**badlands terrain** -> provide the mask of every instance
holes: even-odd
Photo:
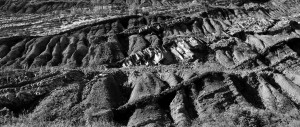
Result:
[[[296,127],[300,126],[300,10],[300,0],[193,0],[126,0],[70,1],[0,0],[0,126],[49,127],[106,126],[153,127],[215,127],[222,126],[233,127],[237,126],[244,127]]]

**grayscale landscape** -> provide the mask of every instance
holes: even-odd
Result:
[[[124,126],[133,127],[300,127],[300,0],[294,0],[0,0],[0,127],[120,127]]]

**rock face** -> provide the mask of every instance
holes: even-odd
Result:
[[[173,18],[161,16],[135,16],[110,19],[88,27],[77,29],[66,34],[41,37],[37,37],[30,39],[21,38],[13,43],[4,42],[0,44],[1,52],[0,56],[1,60],[1,65],[18,65],[22,68],[34,68],[42,66],[56,66],[65,65],[71,67],[84,67],[91,66],[95,67],[103,65],[107,65],[117,67],[128,67],[146,65],[168,65],[183,62],[210,63],[219,64],[225,68],[253,68],[263,66],[272,66],[276,65],[282,61],[290,58],[297,59],[298,50],[294,48],[299,37],[298,30],[300,28],[297,22],[293,21],[285,21],[281,20],[277,21],[266,18],[262,18],[267,12],[261,13],[252,11],[259,8],[250,8],[230,9],[225,9],[215,8],[206,12],[208,14],[197,17],[181,17]],[[23,50],[22,55],[10,56],[14,53],[18,54],[14,48],[19,48]],[[25,49],[22,48],[25,42]],[[19,60],[12,61],[14,58]]]

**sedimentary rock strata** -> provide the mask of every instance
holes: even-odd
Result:
[[[153,17],[148,17],[117,19],[108,20],[93,26],[90,26],[65,33],[62,35],[53,35],[28,39],[26,38],[14,39],[15,37],[8,38],[16,41],[9,45],[5,42],[1,43],[1,57],[6,57],[0,61],[2,66],[11,65],[8,59],[14,59],[21,58],[17,60],[24,67],[29,68],[43,66],[53,66],[66,65],[74,67],[96,65],[106,64],[122,67],[144,65],[167,65],[185,61],[186,62],[200,61],[204,63],[214,58],[215,62],[227,68],[234,68],[249,63],[249,61],[262,61],[255,66],[268,65],[274,65],[283,60],[292,58],[296,60],[298,50],[291,47],[299,37],[297,33],[298,27],[297,22],[291,21],[287,24],[280,21],[267,19],[259,20],[260,14],[254,15],[251,20],[246,16],[237,12],[232,13],[230,10],[215,10],[231,14],[234,16],[221,15],[220,18],[230,18],[226,20],[221,20],[217,17],[212,18],[200,16],[196,17],[191,17],[165,18],[164,22],[158,23],[152,22]],[[23,56],[10,56],[15,50],[15,48],[25,49],[22,52]],[[236,20],[244,18],[246,20]],[[244,12],[247,13],[256,13],[254,12]]]

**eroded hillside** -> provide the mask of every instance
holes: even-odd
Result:
[[[279,126],[298,126],[300,121],[299,116],[300,96],[299,65],[300,27],[296,1],[269,1],[265,2],[249,1],[234,1],[235,5],[228,6],[228,2],[219,1],[219,4],[201,5],[207,9],[200,9],[195,6],[181,10],[182,12],[176,16],[164,13],[157,15],[134,15],[115,17],[74,27],[44,36],[18,36],[4,37],[0,39],[0,66],[3,70],[0,74],[0,113],[4,116],[12,115],[16,117],[25,113],[33,121],[69,121],[76,126],[87,126],[95,123],[110,122],[117,126]]]

